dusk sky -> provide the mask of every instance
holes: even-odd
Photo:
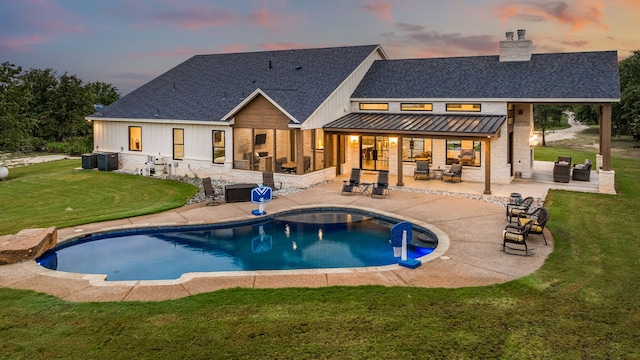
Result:
[[[532,40],[535,53],[617,50],[621,60],[640,48],[639,22],[640,16],[640,0],[567,0],[561,1],[523,0],[242,0],[0,0],[0,61],[22,66],[23,70],[52,68],[60,75],[66,73],[76,75],[86,82],[100,81],[112,84],[124,95],[196,54],[206,54],[300,48],[380,44],[390,58],[442,57],[498,54],[499,42],[505,39],[505,32],[526,29],[526,38]]]

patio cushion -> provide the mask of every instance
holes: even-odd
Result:
[[[520,242],[524,242],[524,240],[525,238],[523,234],[518,234],[506,231],[503,231],[503,238],[514,241]]]
[[[509,214],[514,216],[526,213],[527,209],[519,208],[510,208],[509,210]]]
[[[531,229],[531,231],[537,233],[541,233],[543,230],[543,228],[537,223],[537,220],[535,220],[536,222],[533,223]],[[520,218],[519,221],[520,225],[522,226],[532,220],[534,220],[535,219],[527,218]]]

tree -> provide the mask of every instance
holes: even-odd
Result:
[[[553,127],[559,127],[562,123],[563,112],[566,110],[564,107],[556,105],[534,105],[534,127],[542,132],[542,146],[546,146],[545,132],[549,129]]]
[[[595,125],[599,124],[600,116],[600,109],[599,105],[579,105],[574,108],[575,115],[577,120],[584,124]]]
[[[102,82],[93,82],[86,85],[86,86],[95,96],[95,104],[99,104],[107,106],[119,99],[120,95],[118,89],[112,85]]]
[[[640,139],[640,106],[639,102],[640,98],[638,94],[640,86],[640,50],[635,50],[631,56],[623,60],[619,64],[619,68],[621,92],[621,101],[613,105],[612,110],[612,133],[618,135],[631,134]]]
[[[76,153],[87,147],[86,144],[91,142],[91,125],[85,121],[84,117],[95,112],[94,104],[99,103],[109,104],[118,99],[119,95],[116,88],[111,85],[99,82],[86,84],[77,76],[66,74],[59,77],[53,69],[33,69],[23,72],[21,67],[5,62],[0,65],[0,150],[15,151],[29,151],[40,148],[44,149],[47,142],[62,142],[70,152]],[[93,146],[89,144],[89,149]]]
[[[31,99],[31,94],[28,88],[20,78],[22,71],[21,67],[5,62],[0,65],[0,149],[11,151],[29,150],[33,147],[31,132],[34,125],[35,121],[27,111],[29,103]]]

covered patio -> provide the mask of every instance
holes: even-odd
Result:
[[[545,199],[549,190],[553,189],[582,192],[599,193],[599,175],[597,171],[592,170],[590,181],[571,181],[567,183],[554,182],[553,175],[554,162],[540,161],[535,161],[535,170],[531,178],[515,178],[510,184],[492,184],[492,192],[491,197],[508,199],[512,193],[519,193],[525,196],[532,196],[541,201]],[[391,197],[394,191],[417,191],[451,193],[456,193],[481,197],[488,197],[484,192],[485,188],[485,182],[465,181],[458,183],[445,182],[437,179],[425,180],[415,180],[412,174],[403,174],[403,186],[392,186],[398,182],[397,175],[390,175]],[[361,171],[362,182],[376,182],[377,171]],[[337,181],[347,180],[350,176],[347,174],[338,176]]]

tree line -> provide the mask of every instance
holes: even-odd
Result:
[[[635,50],[631,56],[619,62],[619,69],[621,92],[621,101],[612,105],[612,135],[616,136],[621,135],[632,135],[635,139],[640,140],[640,50]],[[568,110],[574,112],[576,119],[587,125],[595,125],[599,124],[600,108],[598,105],[536,105],[534,108],[534,121],[537,129],[544,130],[562,126],[563,113]]]
[[[90,151],[93,147],[92,125],[83,118],[95,112],[96,105],[109,105],[120,97],[118,90],[112,85],[101,82],[84,83],[79,77],[65,73],[59,76],[53,69],[31,69],[24,72],[21,67],[4,61],[0,66],[0,151],[18,152],[45,151],[56,151],[74,154]]]

